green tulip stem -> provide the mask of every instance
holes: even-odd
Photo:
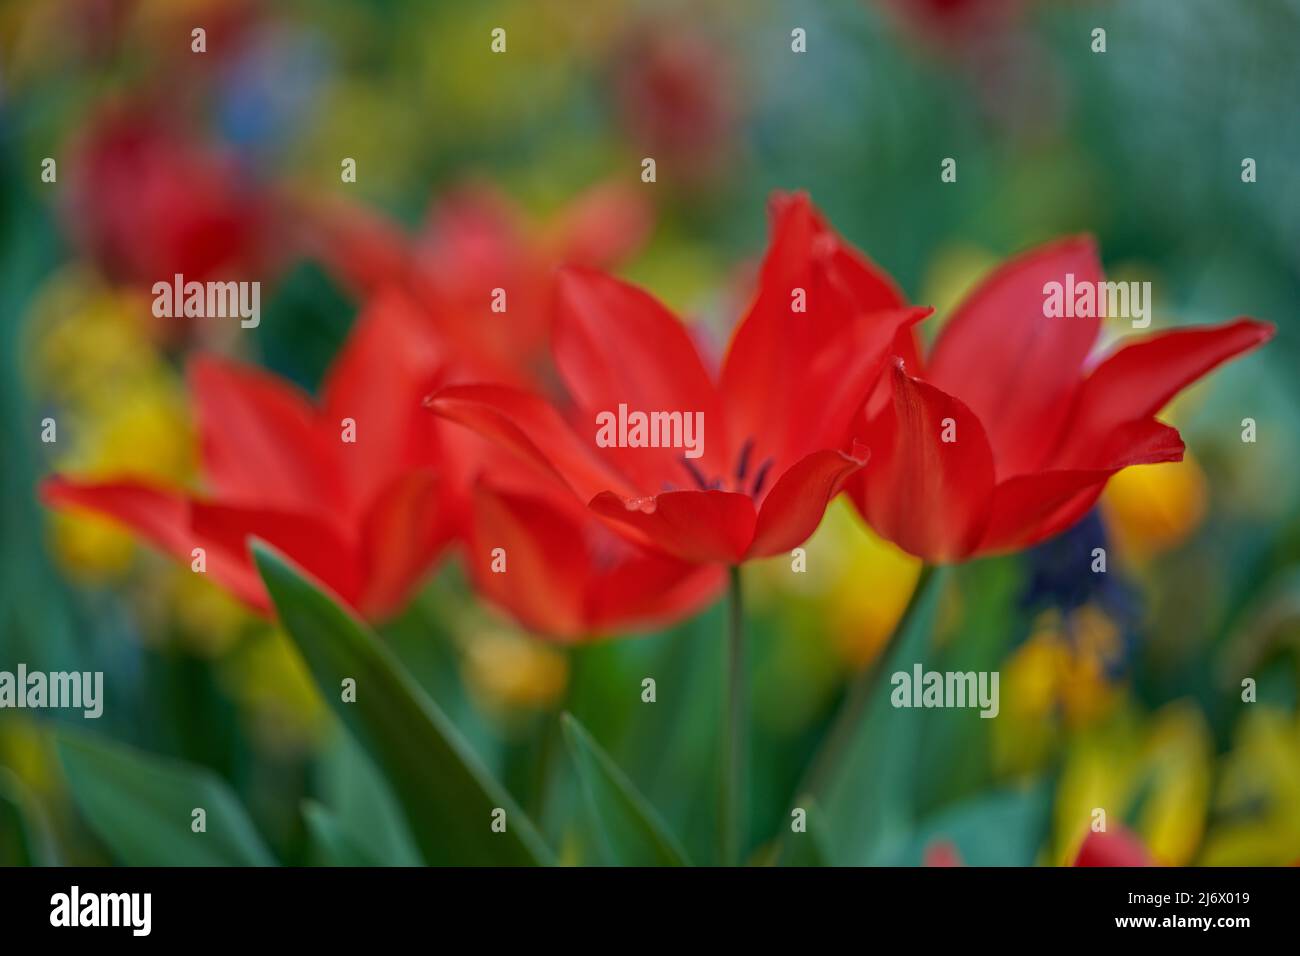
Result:
[[[725,750],[722,771],[720,810],[721,828],[721,862],[728,866],[738,865],[740,856],[740,841],[744,832],[745,806],[744,778],[748,740],[745,682],[745,657],[741,579],[739,565],[729,568],[727,674],[723,745]]]

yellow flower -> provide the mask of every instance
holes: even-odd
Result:
[[[755,600],[760,606],[780,608],[789,604],[819,607],[825,623],[821,629],[829,636],[836,654],[850,667],[863,668],[873,661],[895,629],[916,587],[922,562],[871,532],[851,505],[842,496],[831,503],[815,534],[800,548],[804,553],[799,565],[807,570],[797,571],[795,556],[778,557],[757,566]]]
[[[464,669],[467,681],[490,710],[532,710],[549,709],[559,700],[568,683],[568,661],[563,653],[544,644],[501,629],[483,630],[471,637],[465,645]]]
[[[1025,772],[1041,764],[1062,730],[1086,726],[1112,713],[1124,697],[1124,690],[1110,678],[1109,665],[1121,652],[1121,635],[1115,623],[1099,608],[1087,604],[1069,615],[1067,635],[1059,611],[1049,611],[1040,616],[1029,639],[1013,652],[1003,668],[1005,687],[1003,711],[1009,716],[995,727],[994,760],[1005,773]]]
[[[167,611],[179,626],[182,639],[188,647],[206,656],[215,657],[223,654],[235,646],[241,634],[256,620],[245,607],[212,581],[207,575],[193,572],[188,566],[168,565]]]
[[[91,274],[74,266],[53,274],[38,293],[31,310],[30,326],[33,342],[34,369],[43,397],[77,408],[93,409],[113,404],[120,386],[154,378],[168,371],[165,363],[154,346],[148,324],[149,300],[137,292],[112,289]]]
[[[1187,454],[1183,461],[1126,468],[1111,478],[1101,499],[1102,512],[1120,553],[1140,563],[1181,543],[1194,531],[1204,518],[1207,498],[1206,479],[1200,467],[1191,455]]]
[[[1072,861],[1085,837],[1103,812],[1107,831],[1126,824],[1142,839],[1156,861],[1166,865],[1189,865],[1202,841],[1209,803],[1212,749],[1208,727],[1200,712],[1188,702],[1175,702],[1158,711],[1144,729],[1133,714],[1120,714],[1112,721],[1078,736],[1068,751],[1057,792],[1054,829],[1055,863],[1062,866]]]
[[[220,663],[221,682],[226,691],[239,702],[255,736],[268,749],[281,752],[297,752],[308,748],[318,742],[326,724],[326,708],[304,663],[290,640],[278,629],[266,628],[238,644]]]
[[[1198,864],[1209,866],[1225,865],[1288,866],[1300,862],[1300,719],[1259,704],[1251,704],[1239,726],[1233,750],[1223,758],[1214,800],[1216,823],[1206,839]]]

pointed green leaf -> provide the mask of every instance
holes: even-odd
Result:
[[[56,745],[75,803],[93,831],[123,865],[135,866],[268,866],[276,863],[232,791],[218,776],[206,768],[155,756],[105,740],[61,733]],[[205,815],[205,832],[193,832],[193,810],[202,808]]]
[[[653,807],[644,799],[627,777],[573,716],[566,713],[561,718],[566,743],[578,771],[587,805],[603,838],[612,862],[617,865],[650,866],[684,866],[689,864],[681,848]]]
[[[284,627],[298,647],[323,696],[384,775],[404,810],[413,836],[428,864],[473,865],[538,865],[552,862],[551,852],[507,791],[490,775],[440,708],[423,692],[373,633],[319,590],[278,552],[261,542],[253,542],[255,560]],[[356,681],[356,702],[342,701],[342,682],[350,678]],[[504,811],[505,832],[496,832],[492,824],[500,815]]]

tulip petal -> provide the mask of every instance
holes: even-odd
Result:
[[[661,630],[697,613],[716,598],[724,583],[726,572],[720,565],[698,565],[648,551],[619,539],[623,556],[590,582],[588,589],[589,619],[593,630]]]
[[[1097,317],[1045,317],[1046,283],[1065,283],[1071,273],[1076,284],[1102,282],[1103,274],[1092,239],[1081,237],[1050,243],[1013,259],[996,269],[959,307],[940,332],[927,363],[926,379],[939,389],[960,397],[985,425],[1001,478],[1033,471],[1045,461],[1070,409],[1084,363],[1097,337],[1100,321]]]
[[[654,217],[653,208],[643,192],[620,181],[612,181],[591,188],[575,198],[546,228],[547,245],[556,252],[558,260],[570,264],[599,268],[610,266],[626,258],[644,243],[652,228]]]
[[[896,329],[915,318],[903,311],[906,302],[891,280],[871,262],[846,245],[829,227],[805,195],[799,194],[774,201],[772,235],[754,302],[733,335],[723,367],[720,388],[726,397],[731,435],[738,446],[752,439],[757,460],[772,457],[782,469],[818,446],[825,447],[823,436],[809,437],[810,425],[822,424],[821,411],[810,418],[805,411],[822,397],[851,384],[858,405],[866,397]],[[801,292],[806,311],[795,311],[795,301]],[[850,381],[845,373],[856,368],[859,374]]]
[[[466,559],[476,590],[535,632],[561,638],[580,638],[586,629],[584,588],[592,569],[583,541],[581,518],[554,502],[537,495],[508,492],[479,483],[474,490]],[[493,570],[495,548],[504,549],[504,571]]]
[[[591,509],[610,523],[638,540],[685,561],[704,563],[708,562],[739,563],[745,556],[754,537],[756,517],[752,499],[746,494],[710,490],[706,491],[671,491],[649,498],[631,498],[608,492],[595,496],[590,503]]]
[[[259,538],[274,546],[336,594],[345,603],[357,609],[361,580],[360,571],[351,547],[330,524],[315,517],[269,509],[190,501],[190,526],[196,537],[208,548],[208,570],[216,575],[214,564],[230,576],[248,574],[257,582],[257,609],[269,607],[253,563],[249,543],[252,538]]]
[[[51,506],[84,508],[122,523],[161,550],[186,564],[194,560],[193,549],[204,548],[206,572],[240,600],[261,613],[267,613],[270,606],[259,576],[253,567],[247,545],[248,535],[261,537],[276,545],[347,599],[356,595],[356,574],[342,542],[326,524],[310,518],[271,511],[216,505],[194,501],[175,491],[130,481],[82,483],[56,476],[42,483],[42,498]]]
[[[368,619],[384,618],[401,606],[417,582],[431,567],[451,539],[453,528],[452,516],[446,511],[438,478],[430,471],[412,471],[394,480],[377,495],[362,524],[360,557],[365,583],[359,602],[360,609]]]
[[[758,514],[755,534],[747,556],[752,558],[765,557],[786,551],[803,543],[816,530],[830,502],[840,491],[848,478],[865,464],[865,459],[859,460],[833,450],[823,450],[807,455],[781,475],[763,500]]]
[[[1177,329],[1128,340],[1093,370],[1079,391],[1069,428],[1063,433],[1063,446],[1057,457],[1059,466],[1071,467],[1088,458],[1113,429],[1128,421],[1147,418],[1159,412],[1177,393],[1227,360],[1262,345],[1273,336],[1274,326],[1244,317],[1213,327]]]
[[[850,481],[850,494],[869,525],[908,552],[935,563],[955,562],[971,554],[983,534],[994,486],[993,456],[980,421],[966,405],[934,386],[908,375],[898,363],[892,369],[893,402],[867,429],[865,441],[872,454],[872,464]]]
[[[227,502],[300,510],[313,506],[328,514],[340,499],[339,479],[317,424],[315,413],[307,397],[263,371],[213,357],[200,356],[190,361],[189,374],[195,403],[204,473],[214,493]]]
[[[607,490],[630,496],[634,493],[630,484],[603,464],[549,403],[537,396],[519,389],[494,385],[465,385],[447,387],[434,394],[426,403],[437,415],[465,426],[562,480],[571,488],[581,501],[587,501]]]
[[[1124,467],[1182,460],[1184,445],[1176,429],[1152,419],[1127,424],[1112,434],[1110,447],[1092,461],[1093,467],[1045,471],[1011,478],[999,483],[994,491],[989,523],[979,548],[980,552],[1015,550],[1036,544],[1065,530],[1081,519],[1094,504],[1111,476]]]
[[[372,506],[374,498],[397,476],[414,468],[436,467],[440,459],[437,436],[438,422],[422,408],[423,398],[436,388],[447,357],[429,328],[428,319],[410,299],[391,289],[374,296],[358,319],[340,355],[330,369],[323,385],[323,409],[320,428],[326,442],[331,444],[346,484],[350,514],[359,518]],[[355,442],[342,442],[344,419],[353,421]]]
[[[408,239],[397,225],[363,205],[336,199],[301,203],[292,210],[299,224],[297,239],[308,254],[320,260],[330,274],[361,295],[368,295],[390,285],[405,283],[410,278],[411,268]]]
[[[562,271],[558,279],[554,348],[558,366],[574,402],[589,416],[606,411],[618,414],[619,405],[626,404],[629,411],[702,413],[707,436],[698,465],[707,473],[723,472],[729,451],[718,394],[685,327],[672,313],[645,292],[599,272],[572,267]],[[642,488],[659,489],[665,481],[681,481],[680,448],[610,448],[604,452]]]

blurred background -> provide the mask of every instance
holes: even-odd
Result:
[[[765,243],[770,191],[805,188],[838,229],[895,276],[913,300],[938,307],[930,333],[962,293],[1003,257],[1064,233],[1096,234],[1110,278],[1152,281],[1155,328],[1256,316],[1279,326],[1275,342],[1191,391],[1166,413],[1188,442],[1187,461],[1121,473],[1082,528],[1032,552],[958,568],[941,609],[937,669],[1001,671],[1001,718],[926,710],[893,837],[862,862],[917,864],[944,847],[969,864],[1057,865],[1072,859],[1098,806],[1165,864],[1288,864],[1300,860],[1300,452],[1296,422],[1300,281],[1299,1],[723,0],[478,0],[9,0],[0,10],[0,670],[103,670],[107,702],[98,722],[64,711],[0,711],[0,863],[111,863],[115,856],[89,831],[52,746],[67,731],[210,769],[227,784],[274,855],[285,863],[316,863],[302,808],[317,802],[382,863],[412,859],[391,794],[324,707],[288,640],[207,583],[101,519],[42,509],[34,487],[51,470],[194,483],[195,451],[182,362],[200,348],[240,356],[313,389],[358,312],[355,296],[283,209],[334,200],[358,204],[436,242],[466,196],[491,196],[524,260],[533,261],[557,218],[596,185],[632,190],[645,215],[616,271],[654,291],[721,347]],[[670,631],[567,648],[542,642],[475,600],[454,561],[381,634],[570,861],[601,860],[580,814],[555,715],[574,711],[669,821],[697,860],[712,853],[722,608]],[[919,570],[837,503],[808,547],[810,574],[792,575],[785,558],[747,569],[754,654],[750,845],[785,825],[791,793],[853,675],[873,662],[910,595]],[[261,326],[236,335],[234,322],[160,323],[151,318],[149,285],[159,276],[219,269],[263,282]],[[1110,545],[1107,575],[1086,573],[1098,536]],[[657,678],[658,705],[639,704],[643,677]],[[490,52],[492,28],[507,29],[507,55]],[[640,183],[643,156],[657,158],[657,182]],[[940,182],[943,158],[957,158],[957,182]],[[356,159],[356,183],[341,183],[341,158]],[[58,420],[58,442],[40,441],[44,418]],[[1257,681],[1257,701],[1242,702],[1242,676]],[[191,29],[202,26],[207,52],[191,53]],[[1257,421],[1257,442],[1242,443],[1242,419]],[[806,31],[806,53],[791,52],[794,29]]]

